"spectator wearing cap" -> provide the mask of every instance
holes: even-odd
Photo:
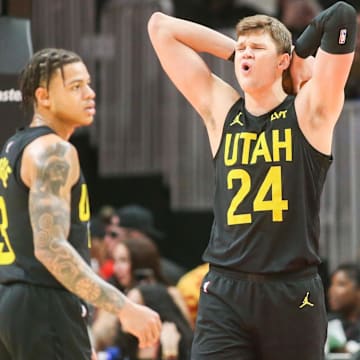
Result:
[[[160,240],[164,238],[164,233],[157,229],[154,224],[154,218],[152,212],[148,209],[142,206],[135,204],[125,206],[121,207],[115,211],[111,219],[111,224],[107,226],[104,239],[106,245],[109,253],[111,254],[116,244],[128,238],[132,238],[145,237],[153,241],[157,244]],[[185,269],[173,261],[167,258],[161,257],[161,269],[167,282],[171,285],[176,285],[181,276],[186,273]]]
[[[164,238],[164,234],[154,226],[154,220],[152,212],[148,209],[144,207],[137,205],[130,205],[119,208],[115,213],[115,217],[117,214],[118,220],[118,225],[126,230],[127,235],[140,235],[144,234],[153,240],[159,240]]]

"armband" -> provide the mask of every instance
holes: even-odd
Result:
[[[300,36],[296,42],[295,47],[295,51],[298,56],[302,58],[305,58],[311,55],[315,55],[318,48],[332,54],[345,54],[353,52],[355,50],[356,42],[356,30],[357,26],[355,9],[350,5],[342,1],[339,1],[324,11],[323,11],[316,17],[313,20]]]

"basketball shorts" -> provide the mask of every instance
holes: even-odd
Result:
[[[324,292],[321,279],[314,267],[297,273],[272,275],[257,275],[240,273],[212,266],[203,280],[202,284],[191,359],[197,360],[324,360],[324,347],[326,339],[327,323]]]
[[[65,290],[49,288],[20,283],[16,283],[8,285],[0,285],[0,360],[91,360],[91,347],[87,329],[86,308],[76,296]]]

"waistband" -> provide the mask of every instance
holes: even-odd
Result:
[[[11,280],[13,281],[9,281],[1,282],[0,280],[0,285],[5,286],[12,286],[21,285],[23,286],[36,287],[51,290],[56,290],[63,291],[69,293],[71,292],[64,287],[60,286],[55,286],[46,284],[34,283],[26,281],[16,280]]]
[[[276,281],[297,280],[309,278],[316,276],[318,274],[318,270],[317,266],[312,266],[290,272],[268,273],[261,274],[259,273],[252,273],[242,272],[235,270],[215,265],[210,265],[210,271],[213,272],[236,279],[241,280],[241,279],[246,280],[258,282],[269,281]]]

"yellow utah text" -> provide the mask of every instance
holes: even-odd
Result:
[[[270,139],[266,138],[265,131],[259,134],[248,132],[243,132],[234,134],[228,133],[225,138],[225,145],[224,162],[226,166],[232,166],[236,164],[248,165],[249,164],[255,164],[259,159],[263,159],[266,162],[279,162],[281,159],[291,163],[293,157],[292,150],[292,136],[291,129],[273,129],[270,134]]]

